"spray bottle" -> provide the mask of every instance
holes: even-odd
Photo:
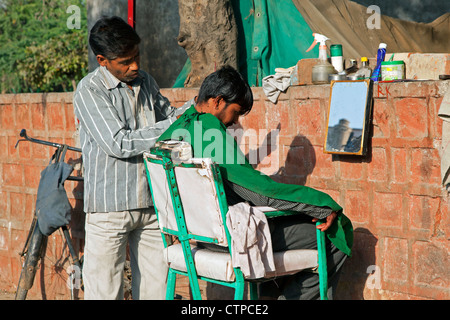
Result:
[[[327,50],[326,41],[329,40],[326,36],[317,33],[313,33],[314,41],[310,47],[306,52],[308,52],[313,49],[316,44],[319,43],[319,58],[318,56],[319,61],[312,69],[312,84],[325,84],[330,82],[328,78],[329,74],[335,74],[336,72],[335,68],[328,62],[327,55]]]
[[[381,62],[383,62],[385,58],[386,50],[387,45],[384,43],[380,43],[379,46],[379,48],[377,52],[377,64],[371,76],[371,80],[374,81],[379,81],[381,77]]]

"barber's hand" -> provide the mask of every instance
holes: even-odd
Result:
[[[326,231],[333,223],[337,215],[337,213],[336,212],[332,212],[329,216],[327,216],[324,222],[316,227],[318,229],[322,231]],[[314,222],[316,222],[320,219],[315,218],[311,221]]]

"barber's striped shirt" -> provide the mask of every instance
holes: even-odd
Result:
[[[131,210],[148,207],[152,205],[151,197],[146,177],[142,154],[153,146],[158,138],[190,104],[177,109],[171,106],[167,98],[161,95],[155,80],[145,72],[139,70],[139,77],[133,82],[132,89],[112,75],[105,67],[99,67],[81,80],[74,95],[74,108],[76,117],[79,121],[80,141],[82,150],[84,170],[84,212],[105,212]]]

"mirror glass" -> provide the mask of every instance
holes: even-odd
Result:
[[[330,85],[331,89],[329,106],[326,139],[325,137],[324,152],[327,153],[365,155],[367,147],[367,130],[371,104],[370,93],[370,80],[360,80],[358,81],[332,81]]]

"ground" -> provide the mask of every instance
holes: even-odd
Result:
[[[15,295],[14,291],[13,293],[2,290],[0,290],[0,300],[14,300]]]

